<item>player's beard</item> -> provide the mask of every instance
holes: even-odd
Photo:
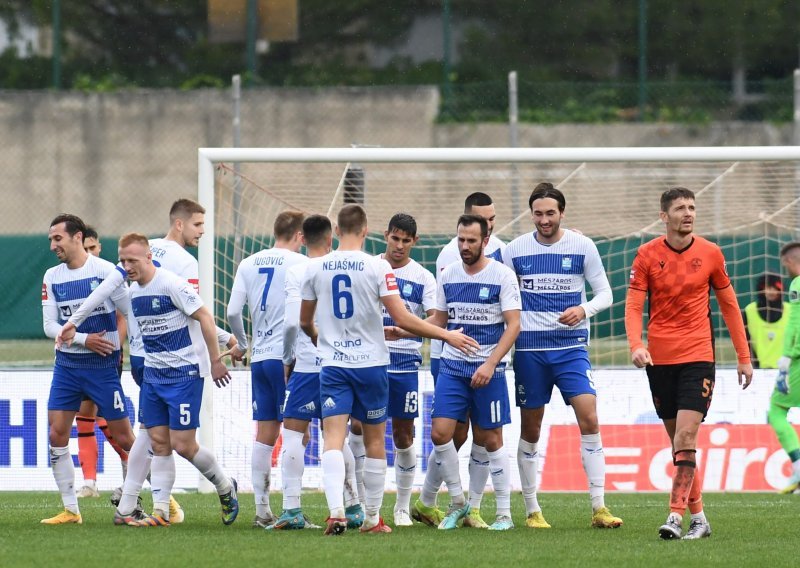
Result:
[[[462,260],[466,265],[471,266],[475,264],[480,260],[481,256],[480,251],[476,253],[470,250],[462,251],[460,254]],[[467,257],[464,257],[466,253]]]
[[[546,227],[542,227],[541,225],[537,225],[537,231],[544,237],[549,238],[555,236],[558,232],[560,228],[560,223],[551,223]]]

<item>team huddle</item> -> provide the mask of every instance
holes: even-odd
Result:
[[[120,239],[118,267],[84,251],[85,224],[73,215],[61,215],[52,221],[48,238],[61,264],[47,271],[42,291],[45,332],[57,340],[56,360],[49,404],[51,464],[65,510],[43,524],[81,523],[68,444],[70,428],[84,396],[94,402],[117,443],[128,455],[127,475],[115,501],[115,524],[135,526],[167,526],[185,517],[171,493],[175,478],[173,450],[193,464],[218,491],[223,524],[235,522],[239,509],[236,481],[225,474],[212,453],[195,441],[205,377],[224,387],[231,379],[223,358],[241,362],[250,350],[253,418],[257,426],[251,461],[256,510],[253,526],[271,530],[317,528],[301,509],[305,449],[312,419],[321,419],[323,432],[322,480],[329,511],[323,534],[337,535],[354,528],[366,533],[392,533],[380,515],[386,479],[386,420],[392,420],[397,496],[393,518],[394,527],[412,526],[413,520],[443,530],[470,527],[499,531],[512,529],[510,452],[503,446],[503,426],[511,422],[506,373],[513,349],[514,390],[521,417],[517,460],[526,510],[526,527],[550,529],[538,500],[539,440],[545,410],[555,386],[574,411],[580,431],[581,459],[587,480],[593,528],[618,528],[624,523],[604,504],[605,464],[588,350],[590,317],[612,306],[612,292],[597,248],[590,238],[561,226],[566,206],[564,194],[550,183],[539,183],[527,200],[535,229],[505,244],[493,235],[496,208],[485,192],[468,196],[453,239],[438,255],[435,277],[409,255],[418,238],[415,218],[401,212],[392,217],[385,232],[386,252],[374,257],[362,251],[368,232],[366,212],[356,203],[343,206],[333,227],[328,217],[285,211],[273,224],[274,246],[243,259],[236,272],[226,314],[232,335],[219,328],[198,295],[197,262],[186,250],[202,236],[204,208],[189,200],[178,200],[170,211],[171,229],[163,240],[129,232]],[[682,187],[662,194],[660,214],[668,233],[642,246],[634,262],[626,308],[626,326],[634,366],[646,367],[655,407],[671,440],[675,464],[669,516],[658,532],[663,539],[699,539],[712,534],[701,499],[702,479],[695,468],[696,434],[712,400],[715,368],[708,306],[710,289],[714,290],[737,352],[739,383],[746,389],[752,378],[749,349],[738,305],[718,246],[693,234],[694,194]],[[417,461],[413,422],[419,415],[419,378],[422,338],[431,338],[431,369],[435,384],[430,437],[433,445],[419,498],[411,501]],[[132,375],[140,386],[140,431],[133,437],[117,370],[121,345],[115,312],[126,317]],[[282,512],[275,516],[269,504],[272,453],[281,433]],[[471,432],[468,493],[464,493],[457,454]],[[488,523],[482,518],[481,501],[489,477],[496,495],[496,511]],[[154,512],[144,513],[138,495],[149,476]],[[643,305],[649,295],[648,345],[642,342]],[[450,503],[440,510],[437,496],[444,482]],[[243,314],[246,306],[252,318],[252,335],[248,341]],[[686,535],[681,522],[688,506],[692,515]],[[679,347],[689,336],[693,349]]]

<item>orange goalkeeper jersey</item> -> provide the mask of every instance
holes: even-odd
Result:
[[[630,290],[649,294],[649,322],[647,328],[648,348],[654,364],[673,364],[700,361],[714,361],[713,329],[710,304],[710,293],[712,286],[716,291],[737,352],[742,348],[747,349],[742,320],[731,289],[723,290],[731,286],[723,254],[717,245],[699,236],[694,236],[690,245],[680,251],[672,248],[662,236],[641,246],[634,261],[630,276]],[[641,303],[626,314],[626,325],[632,350],[641,344]]]

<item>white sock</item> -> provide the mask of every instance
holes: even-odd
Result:
[[[431,507],[435,507],[437,503],[437,495],[442,483],[441,471],[437,462],[435,451],[431,451],[428,457],[428,465],[420,497],[421,502],[426,506]]]
[[[233,488],[232,482],[224,472],[211,451],[201,445],[198,451],[190,461],[206,479],[214,485],[217,491],[218,495],[224,495],[230,492]]]
[[[703,510],[697,513],[691,513],[691,520],[694,521],[701,521],[707,524],[707,520]]]
[[[800,479],[800,460],[795,460],[797,461],[792,462],[792,469],[794,477]]]
[[[124,481],[127,476],[128,466],[128,462],[126,459],[125,461],[121,461],[121,465],[123,480]]]
[[[169,505],[171,492],[174,485],[176,473],[174,457],[172,453],[167,456],[154,456],[152,461],[151,472],[151,479],[153,506],[153,511],[160,511],[169,521]]]
[[[323,474],[323,486],[330,513],[330,517],[335,518],[344,518],[343,490],[345,475],[345,467],[343,455],[340,450],[327,450],[322,454],[321,463]]]
[[[413,444],[408,448],[395,448],[395,460],[394,464],[397,489],[397,494],[395,510],[401,510],[410,511],[410,498],[416,471],[417,458]]]
[[[344,501],[345,507],[350,507],[360,503],[355,471],[355,459],[349,443],[344,443],[342,451],[345,464]]]
[[[139,494],[149,473],[153,456],[153,452],[148,430],[140,429],[128,454],[128,473],[124,480],[122,496],[117,510],[124,515],[131,514],[136,507]]]
[[[530,442],[520,439],[517,454],[517,461],[520,477],[522,489],[522,493],[526,507],[526,516],[542,510],[538,502],[537,490],[539,459],[538,444]]]
[[[270,487],[271,463],[273,447],[254,440],[253,446],[251,467],[252,479],[255,501],[256,515],[262,518],[266,518],[271,514],[271,510],[269,500]]]
[[[381,506],[383,500],[387,467],[387,459],[365,458],[364,473],[364,482],[366,493],[365,521],[369,526],[377,524]]]
[[[356,435],[351,433],[347,439],[355,459],[355,475],[359,497],[362,504],[365,504],[365,497],[366,493],[363,478],[364,464],[366,457],[366,452],[363,439],[363,435]]]
[[[84,481],[84,485],[89,487],[93,489],[96,489],[96,480],[90,479],[85,479]]]
[[[283,486],[283,510],[300,508],[301,502],[302,479],[304,471],[304,460],[305,448],[303,442],[304,433],[284,429],[281,462],[281,470]]]
[[[492,452],[488,452],[489,462],[490,460],[489,468],[496,497],[496,516],[511,516],[510,474],[510,460],[507,452],[503,446],[497,450]]]
[[[600,434],[581,435],[581,457],[583,466],[588,480],[592,509],[595,511],[604,506],[605,459]]]
[[[470,478],[469,481],[469,501],[472,509],[480,510],[483,495],[490,471],[490,459],[485,447],[473,443],[472,446],[469,461],[468,470]]]
[[[465,501],[462,488],[459,470],[458,454],[452,439],[448,443],[441,445],[434,445],[435,458],[438,461],[439,469],[446,485],[452,502],[457,505],[463,505]]]
[[[68,446],[63,447],[50,447],[50,460],[54,478],[62,498],[63,505],[66,509],[75,514],[79,514],[78,502],[74,486],[75,471],[73,462]]]

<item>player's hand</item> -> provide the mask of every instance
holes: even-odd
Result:
[[[291,365],[283,365],[284,371],[284,375],[285,383],[288,384],[288,381],[293,371],[295,365],[295,361],[293,361]]]
[[[85,347],[95,353],[105,357],[113,352],[115,347],[112,342],[104,338],[105,331],[88,334],[85,344]]]
[[[487,361],[478,368],[472,376],[470,386],[476,389],[488,385],[494,374],[495,370],[495,365]]]
[[[213,381],[218,388],[221,388],[225,386],[231,381],[231,377],[229,371],[225,365],[220,359],[214,360],[211,365],[211,373]]]
[[[585,311],[581,306],[574,306],[565,310],[560,316],[558,320],[559,323],[569,326],[575,326],[585,319],[586,316]]]
[[[408,337],[408,334],[401,328],[397,326],[384,326],[384,335],[386,341],[394,341]]]
[[[55,340],[57,350],[60,349],[65,342],[67,346],[71,346],[77,330],[73,323],[67,322],[63,326],[59,332]]]
[[[223,352],[220,356],[220,361],[225,357],[230,356],[233,368],[235,368],[237,362],[243,362],[246,350],[242,350],[238,345],[234,344],[231,348]]]
[[[777,363],[777,367],[781,372],[788,373],[789,371],[792,359],[787,356],[781,356]]]
[[[747,387],[751,384],[753,376],[753,368],[751,363],[742,364],[740,362],[737,366],[737,371],[738,381],[744,391]]]
[[[788,396],[790,390],[788,380],[788,374],[783,371],[779,371],[776,380],[775,388],[778,392]]]
[[[632,363],[638,368],[643,368],[649,365],[653,364],[651,356],[648,350],[642,347],[637,349],[632,352]]]
[[[446,334],[445,342],[457,349],[466,355],[470,356],[474,356],[480,347],[477,341],[463,333],[463,328],[458,328],[458,329],[447,331]]]

